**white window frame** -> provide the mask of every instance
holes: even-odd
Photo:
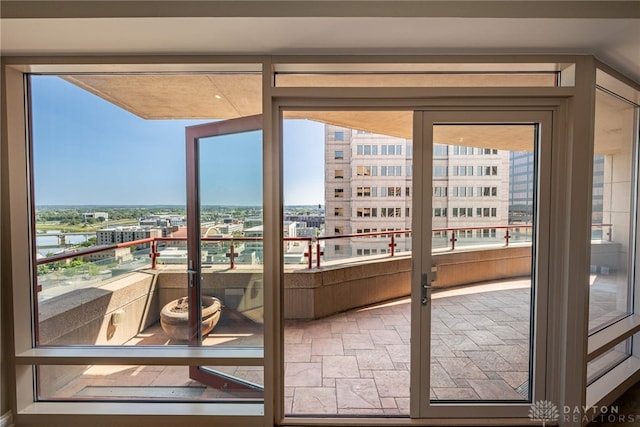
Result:
[[[586,125],[592,119],[595,58],[588,56],[493,56],[456,57],[367,57],[367,61],[384,63],[469,61],[504,62],[571,62],[575,71],[574,86],[554,88],[321,88],[273,88],[273,71],[281,64],[350,62],[350,56],[289,57],[261,56],[233,57],[235,63],[262,63],[265,148],[265,187],[272,197],[265,205],[265,245],[272,245],[273,252],[265,254],[265,284],[281,282],[282,268],[277,260],[280,255],[281,218],[275,213],[282,200],[276,189],[281,185],[280,130],[278,119],[283,108],[325,108],[328,98],[339,108],[459,108],[471,105],[510,105],[545,106],[558,111],[558,130],[553,135],[558,142],[553,173],[560,178],[553,194],[557,202],[549,219],[563,239],[552,242],[551,250],[561,262],[550,262],[550,269],[555,281],[560,284],[550,297],[549,322],[565,327],[560,331],[548,330],[547,336],[557,352],[549,354],[548,376],[559,383],[552,383],[547,397],[562,405],[580,405],[604,402],[612,397],[623,383],[639,378],[640,367],[634,359],[611,375],[618,375],[595,398],[585,398],[587,340],[578,333],[585,329],[586,297],[581,289],[588,280],[588,262],[575,248],[585,246],[590,219],[581,214],[591,189],[580,185],[589,174],[592,162],[593,130]],[[282,352],[275,347],[282,343],[281,322],[277,309],[281,291],[277,286],[266,286],[265,305],[265,360],[271,370],[265,369],[265,407],[253,413],[252,405],[244,408],[246,416],[233,415],[226,405],[175,404],[171,405],[75,402],[34,403],[32,364],[66,364],[89,363],[122,364],[132,363],[174,364],[178,361],[207,363],[189,352],[178,354],[167,351],[160,355],[111,354],[99,348],[32,349],[29,311],[20,308],[30,307],[30,289],[23,284],[31,282],[30,216],[28,212],[30,190],[26,127],[24,74],[28,71],[53,73],[139,71],[201,70],[212,64],[230,62],[226,57],[191,57],[188,64],[180,56],[156,58],[141,56],[98,58],[70,57],[55,59],[4,56],[2,60],[3,108],[6,119],[2,132],[3,156],[3,184],[9,193],[3,197],[3,228],[12,232],[3,238],[3,251],[10,251],[9,263],[2,269],[12,289],[12,301],[4,306],[17,307],[6,314],[12,318],[13,338],[8,349],[12,354],[8,362],[10,394],[16,422],[72,424],[84,420],[101,420],[112,424],[129,420],[132,415],[144,426],[161,415],[166,426],[182,426],[187,416],[190,426],[211,425],[213,415],[218,423],[249,426],[279,423],[332,425],[332,419],[285,419],[282,409]],[[396,425],[419,425],[427,422],[397,420]],[[638,325],[634,324],[622,332],[636,334]],[[640,313],[639,300],[636,289],[635,314]],[[562,199],[562,193],[570,189],[571,198]],[[569,135],[581,144],[570,144]]]

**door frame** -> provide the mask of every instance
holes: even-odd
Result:
[[[411,374],[411,417],[416,418],[436,418],[451,417],[454,410],[457,417],[471,417],[520,418],[527,417],[532,403],[545,398],[549,265],[551,177],[551,167],[543,168],[538,165],[550,165],[553,130],[553,112],[547,109],[530,110],[472,107],[465,109],[422,109],[414,111],[414,193],[427,196],[413,199],[414,217],[412,239],[412,341],[420,344],[411,347],[411,366],[418,366],[419,372]],[[433,279],[431,254],[432,192],[433,127],[440,123],[463,124],[539,124],[536,141],[534,203],[536,220],[534,224],[534,240],[532,244],[532,306],[530,336],[532,343],[530,357],[530,376],[533,381],[532,399],[521,402],[498,401],[488,402],[456,401],[430,402],[430,366],[431,318],[430,287],[423,290],[423,285],[430,286]],[[427,296],[428,304],[422,304],[423,291]]]
[[[546,115],[545,140],[554,142],[544,146],[538,157],[539,164],[544,165],[544,174],[539,177],[540,188],[549,188],[541,202],[549,206],[553,197],[555,206],[546,210],[548,216],[539,215],[540,227],[556,234],[566,229],[567,198],[558,194],[563,194],[567,185],[566,168],[561,164],[567,157],[569,135],[561,129],[566,126],[572,92],[562,88],[527,90],[517,90],[501,96],[492,89],[486,89],[476,93],[453,91],[446,96],[436,90],[432,95],[422,91],[412,95],[394,88],[355,98],[347,93],[342,95],[327,91],[305,90],[293,97],[288,89],[274,89],[271,97],[273,113],[268,115],[264,126],[271,138],[265,144],[264,168],[271,168],[272,175],[265,182],[265,190],[270,189],[275,192],[272,200],[265,200],[266,215],[274,216],[264,224],[272,224],[273,230],[265,230],[265,248],[271,251],[271,259],[282,261],[282,249],[279,241],[282,231],[282,218],[275,214],[282,211],[283,171],[282,157],[283,147],[283,121],[287,111],[315,111],[319,110],[346,111],[386,110],[460,112],[467,111],[520,112]],[[558,355],[566,338],[561,331],[551,325],[561,320],[566,298],[561,284],[565,282],[564,262],[549,255],[564,253],[565,244],[555,239],[540,247],[539,261],[543,257],[548,260],[548,266],[540,261],[538,278],[545,277],[547,281],[559,285],[544,289],[545,295],[538,289],[538,296],[548,301],[548,307],[537,306],[543,316],[536,315],[538,339],[543,340],[546,353],[538,346],[539,364],[534,374],[539,391],[533,398],[558,403],[565,402],[558,382],[563,378],[563,368]],[[284,411],[284,327],[282,307],[283,289],[283,271],[281,263],[265,263],[265,276],[274,278],[269,301],[273,302],[273,342],[265,341],[266,356],[272,369],[274,416],[278,424],[307,422],[320,425],[329,425],[337,419],[327,418],[325,422],[312,418],[286,415]],[[411,424],[426,425],[433,422],[484,417],[502,425],[527,420],[531,403],[519,405],[496,417],[495,404],[485,404],[468,411],[456,411],[454,416],[431,413],[428,418],[421,417],[419,399],[412,394],[410,412]],[[419,298],[420,279],[412,276],[412,298]],[[407,425],[406,419],[401,417],[394,420],[384,420],[391,425]],[[412,374],[411,388],[419,387],[420,375]],[[420,341],[420,330],[412,331],[412,342]],[[414,167],[414,182],[419,173]],[[551,190],[552,177],[555,186]],[[424,132],[419,126],[420,136]],[[414,148],[414,159],[418,156]],[[420,315],[412,313],[412,318]],[[369,418],[372,423],[377,419]]]
[[[189,322],[190,334],[188,344],[193,347],[198,347],[202,345],[202,314],[200,308],[202,299],[201,286],[202,273],[200,227],[200,162],[199,139],[262,130],[262,115],[253,115],[185,127],[186,148],[187,220],[187,250],[188,256],[187,275]],[[190,365],[189,370],[189,377],[211,387],[232,390],[244,390],[244,395],[255,396],[261,400],[262,389],[252,383],[212,369]],[[238,358],[238,364],[242,366],[242,358]],[[247,365],[254,366],[255,362]]]

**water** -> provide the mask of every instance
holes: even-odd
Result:
[[[47,235],[50,234],[56,234],[60,233],[60,230],[51,230],[46,233],[36,235],[36,245],[38,253],[44,256],[49,253],[56,253],[61,252],[64,248],[59,246],[59,240],[57,235]],[[90,237],[95,237],[95,233],[86,233],[88,234],[74,235],[66,235],[66,241],[67,245],[77,245],[86,242]]]

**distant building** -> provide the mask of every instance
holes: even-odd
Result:
[[[129,261],[133,261],[133,256],[129,247],[123,248],[118,248],[97,253],[86,255],[83,256],[83,260],[87,262],[94,262],[107,261],[111,260],[118,264]]]
[[[301,224],[305,224],[306,227],[322,228],[325,223],[325,219],[324,215],[320,214],[284,214],[284,221],[294,221]]]
[[[257,241],[244,241],[244,248],[238,261],[244,263],[263,263],[263,240]],[[263,235],[263,226],[261,225],[244,230],[244,237],[251,238],[258,238],[262,239]]]
[[[412,228],[412,171],[413,145],[411,140],[334,126],[325,125],[325,160],[326,236],[407,230]],[[437,144],[433,145],[432,220],[434,247],[446,246],[451,233],[447,228],[470,228],[456,232],[456,239],[475,239],[498,238],[498,231],[489,226],[507,225],[508,221],[509,193],[509,152],[497,149]],[[371,255],[389,253],[390,237],[335,240],[326,245],[325,258],[329,259],[355,255]],[[411,250],[411,239],[406,234],[397,234],[395,251]],[[473,227],[490,227],[483,229],[470,229]]]
[[[221,235],[228,236],[232,236],[236,234],[242,233],[243,229],[243,224],[231,222],[226,222],[228,223],[218,224],[214,226],[218,230]]]
[[[139,220],[139,226],[144,227],[165,227],[169,228],[182,226],[185,222],[184,217],[177,215],[150,215],[146,217]]]
[[[297,227],[296,230],[296,236],[299,237],[316,237],[318,234],[319,229],[315,227],[308,227],[304,226],[306,227]]]
[[[163,229],[159,228],[144,228],[137,226],[132,227],[122,227],[101,229],[96,231],[97,245],[110,245],[129,242],[154,237],[163,237]],[[149,242],[145,244],[137,245],[138,249],[151,247]]]
[[[244,229],[248,229],[263,225],[263,218],[261,217],[247,217],[243,222]]]
[[[94,219],[103,218],[105,221],[109,219],[108,214],[107,212],[93,212],[91,213],[84,213],[82,214],[83,218],[83,221],[86,222],[90,219]]]

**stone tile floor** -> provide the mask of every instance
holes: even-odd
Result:
[[[311,321],[285,321],[285,413],[292,415],[409,415],[410,353],[410,299],[403,298]],[[431,357],[431,400],[526,400],[528,394],[530,286],[529,279],[517,279],[438,291],[433,293]],[[97,397],[136,398],[145,394],[139,387],[151,387],[145,397],[161,399],[169,397],[199,400],[233,397],[233,393],[211,388],[189,379],[187,367],[128,366],[124,367],[107,367],[93,366],[56,393],[56,397]],[[262,326],[227,315],[205,340],[205,344],[228,345],[262,345]],[[165,336],[158,324],[154,325],[130,341],[128,345],[162,345],[175,344]],[[264,374],[262,367],[216,367],[219,371],[262,385]],[[187,387],[200,390],[183,390]]]
[[[315,414],[409,415],[410,351],[410,299],[405,298],[312,321],[288,321],[285,325],[285,412],[292,415]],[[434,293],[432,315],[431,399],[439,400],[522,400],[527,398],[529,355],[529,279],[513,280]]]

